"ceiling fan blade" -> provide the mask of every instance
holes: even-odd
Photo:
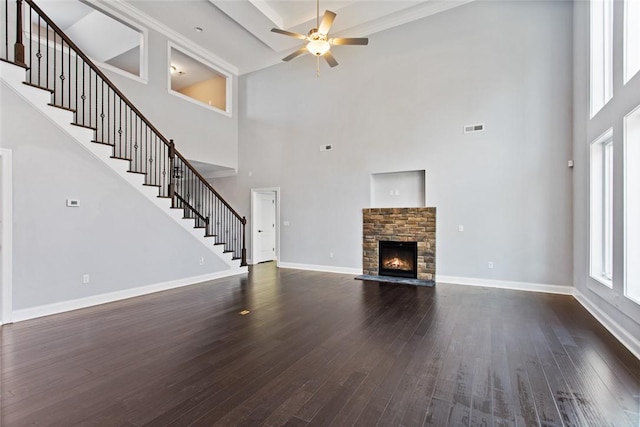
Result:
[[[321,22],[318,29],[318,33],[326,35],[329,31],[335,19],[336,15],[333,11],[326,10],[324,14]]]
[[[291,54],[282,59],[284,61],[289,61],[295,58],[308,52],[308,51],[305,46],[297,50]]]
[[[307,37],[301,34],[288,31],[277,28],[272,28],[271,30],[272,32],[281,34],[299,39],[304,40],[308,39],[307,38]]]
[[[368,38],[333,38],[329,40],[332,45],[368,45]]]
[[[334,67],[338,65],[338,62],[330,51],[327,51],[323,56],[330,67]]]

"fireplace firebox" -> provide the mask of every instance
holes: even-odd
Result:
[[[390,276],[408,278],[417,278],[417,242],[379,241],[379,253],[378,274],[381,276]]]

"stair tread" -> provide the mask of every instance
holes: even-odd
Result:
[[[131,173],[145,175],[147,174],[145,172],[141,172],[129,170],[126,172]]]
[[[26,70],[28,70],[30,67],[25,64],[21,64],[2,58],[0,58],[0,61],[3,62],[13,65],[17,66]]]
[[[121,160],[130,161],[131,161],[131,159],[123,157],[113,155],[109,157],[115,159]]]
[[[161,188],[161,185],[157,184],[145,183],[142,184],[145,186],[154,187]]]
[[[48,103],[47,105],[52,107],[75,113],[77,112],[77,110],[72,108],[59,105],[58,105],[54,103]]]
[[[110,146],[115,147],[115,144],[113,144],[106,142],[96,140],[92,140],[91,142],[99,144],[106,145]]]
[[[52,95],[54,92],[53,90],[46,87],[39,86],[39,85],[27,82],[23,82],[23,84],[28,86],[43,90],[51,93]],[[18,64],[13,64],[16,65]]]
[[[95,131],[97,131],[97,129],[98,128],[87,125],[75,123],[71,123],[71,125],[83,128],[89,129]]]

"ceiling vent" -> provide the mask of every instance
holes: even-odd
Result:
[[[468,125],[464,126],[464,133],[468,133],[479,132],[484,131],[484,124],[478,124],[474,125]]]

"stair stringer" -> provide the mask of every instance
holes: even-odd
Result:
[[[94,130],[73,125],[74,112],[49,105],[51,101],[51,95],[48,91],[24,84],[25,69],[15,65],[0,61],[0,79],[10,88],[33,106],[54,124],[87,150],[162,211],[178,223],[187,232],[223,261],[229,268],[239,274],[246,273],[249,268],[240,265],[241,261],[233,258],[233,253],[224,253],[224,245],[214,245],[211,240],[204,236],[202,228],[195,228],[195,219],[183,217],[183,210],[171,208],[171,199],[158,197],[158,187],[144,185],[145,175],[129,172],[129,160],[111,158],[113,151],[113,146],[92,142],[94,135]]]

